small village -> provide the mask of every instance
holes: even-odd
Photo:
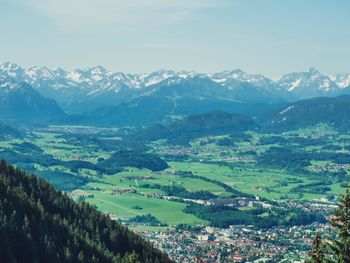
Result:
[[[334,171],[349,170],[350,168],[350,164],[344,164],[332,163],[328,163],[324,165],[315,165],[314,167],[317,172],[323,172]]]

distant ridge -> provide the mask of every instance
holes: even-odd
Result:
[[[4,123],[0,121],[0,139],[9,138],[9,137],[14,138],[19,138],[23,136],[23,132]]]
[[[113,100],[105,101],[105,106],[114,100],[117,102],[131,95],[137,94],[136,90],[152,86],[170,78],[181,78],[186,79],[197,76],[206,77],[221,85],[234,89],[233,80],[240,83],[248,83],[252,86],[260,88],[261,91],[271,95],[273,99],[277,97],[287,100],[292,100],[303,99],[322,95],[329,96],[336,96],[344,88],[350,86],[350,74],[336,74],[329,76],[323,74],[313,68],[307,70],[302,72],[289,73],[275,80],[270,79],[261,74],[249,74],[239,69],[223,71],[216,73],[199,73],[191,71],[183,71],[161,70],[149,73],[131,74],[120,72],[112,72],[100,66],[69,71],[59,68],[51,69],[44,67],[33,67],[26,69],[9,62],[0,65],[0,80],[3,78],[9,78],[16,82],[20,81],[24,81],[28,83],[41,94],[47,97],[54,99],[66,110],[74,110],[78,113],[80,108],[74,104],[81,103],[88,98],[93,103],[98,103],[94,100],[104,94],[109,94],[109,98],[113,98]]]
[[[270,116],[264,125],[266,129],[277,131],[285,131],[303,128],[310,126],[314,126],[321,123],[327,124],[337,130],[345,132],[350,132],[350,95],[345,95],[332,98],[323,97],[303,100],[289,104],[277,110],[270,113]]]
[[[333,97],[350,94],[350,74],[337,74],[329,76],[320,73],[317,69],[311,68],[303,72],[289,73],[275,80],[270,79],[260,74],[250,74],[238,69],[207,74],[190,71],[183,71],[161,70],[149,73],[135,74],[130,74],[119,72],[112,72],[100,66],[90,68],[67,71],[60,68],[50,69],[43,67],[33,67],[26,69],[12,63],[7,62],[0,65],[0,98],[3,102],[0,106],[0,118],[43,123],[53,122],[60,124],[82,124],[108,126],[142,126],[167,121],[174,116],[187,116],[217,110],[229,112],[235,112],[255,117],[260,117],[272,109],[278,108],[288,103],[304,99],[319,97]]]
[[[235,113],[228,113],[220,111],[213,111],[201,114],[189,116],[181,120],[176,121],[168,125],[155,125],[145,129],[136,133],[135,138],[139,138],[148,141],[152,141],[162,139],[167,139],[170,143],[181,144],[187,144],[192,139],[199,137],[213,135],[239,134],[240,133],[249,130],[256,130],[260,128],[250,117]]]
[[[36,91],[28,84],[24,82],[14,83],[9,82],[7,83],[3,83],[0,88],[0,118],[5,119],[13,119],[21,121],[30,122],[28,121],[37,122],[46,122],[52,119],[65,117],[65,114],[60,108],[54,100],[45,97],[41,95]]]

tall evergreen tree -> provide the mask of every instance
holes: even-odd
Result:
[[[345,194],[340,195],[337,203],[337,207],[334,211],[332,216],[329,219],[330,224],[334,227],[336,233],[336,237],[322,241],[321,236],[317,235],[315,237],[312,244],[312,250],[309,254],[309,259],[306,260],[307,263],[321,263],[325,262],[330,263],[350,263],[350,195],[349,184],[347,184]]]
[[[306,259],[306,263],[321,263],[325,262],[324,247],[324,245],[321,239],[321,236],[317,234],[314,238],[312,244],[312,249],[308,256],[310,257],[307,261]]]
[[[346,190],[345,194],[341,195],[338,202],[337,207],[334,212],[333,216],[331,216],[329,220],[331,224],[336,230],[337,238],[330,241],[330,248],[332,252],[332,260],[338,263],[350,263],[350,195],[349,184],[347,184]]]

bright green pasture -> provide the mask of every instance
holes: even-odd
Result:
[[[214,179],[224,183],[242,192],[250,194],[257,195],[270,199],[277,199],[286,197],[294,199],[299,198],[299,194],[289,191],[293,188],[301,184],[305,184],[313,182],[306,177],[290,174],[283,171],[267,169],[259,169],[248,167],[244,169],[238,168],[232,169],[229,167],[221,165],[193,162],[170,162],[171,169],[186,171],[191,171],[193,174],[202,176],[210,179]],[[303,199],[313,199],[323,197],[324,195],[304,193]],[[335,187],[333,187],[331,193],[335,193],[339,190]],[[295,182],[298,180],[302,180],[302,182]]]
[[[200,179],[189,178],[178,176],[180,175],[162,174],[152,173],[146,170],[142,170],[133,168],[131,168],[127,171],[125,171],[112,176],[105,176],[103,181],[110,183],[120,186],[136,187],[140,187],[144,184],[174,185],[183,187],[187,190],[192,192],[204,190],[209,191],[217,195],[228,195],[223,188],[213,183],[204,181]],[[123,179],[123,177],[128,177],[131,176],[137,176],[152,177],[152,179],[148,179],[142,180],[143,179],[131,180]]]
[[[90,191],[94,194],[94,198],[87,198],[87,201],[97,206],[101,211],[112,213],[119,217],[126,218],[133,217],[139,215],[151,214],[157,218],[162,222],[170,225],[185,224],[195,225],[202,224],[207,224],[207,222],[197,218],[193,215],[182,212],[186,205],[181,203],[159,199],[149,198],[135,194],[118,196],[114,196],[108,191]],[[142,210],[137,209],[133,209],[134,206],[138,206],[142,207]]]

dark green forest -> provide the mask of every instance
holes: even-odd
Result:
[[[84,202],[77,204],[64,193],[57,190],[43,179],[25,173],[1,160],[0,162],[0,262],[8,263],[25,262],[48,262],[52,263],[59,262],[117,262],[171,262],[167,256],[155,248],[149,243],[123,226],[98,211],[92,206]]]
[[[152,141],[162,139],[167,139],[170,144],[187,145],[192,139],[204,136],[213,135],[220,135],[233,134],[234,137],[239,137],[244,138],[245,136],[241,134],[248,130],[256,130],[260,127],[255,123],[251,117],[235,113],[228,113],[220,111],[213,111],[197,115],[189,116],[181,120],[178,120],[169,125],[154,125],[139,131],[131,135],[134,139],[142,141]]]
[[[265,228],[269,228],[277,226],[290,226],[305,225],[317,222],[326,223],[326,218],[319,213],[311,212],[305,212],[294,208],[286,209],[281,209],[275,208],[270,211],[262,208],[258,208],[251,210],[243,211],[231,207],[216,205],[211,206],[189,205],[185,208],[185,212],[193,214],[202,219],[209,221],[212,226],[217,227],[228,227],[231,225],[254,225],[257,229]],[[267,212],[267,215],[263,217],[260,215]]]

